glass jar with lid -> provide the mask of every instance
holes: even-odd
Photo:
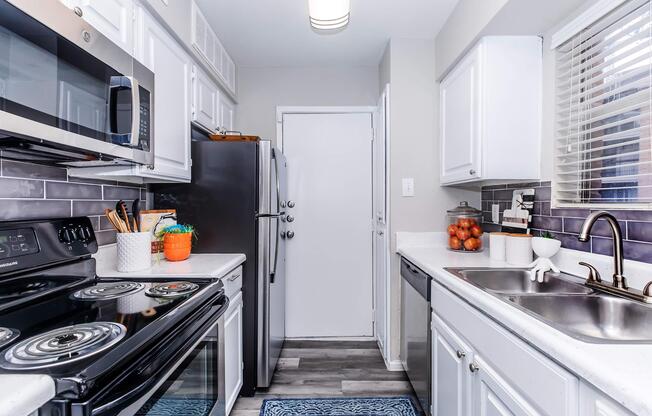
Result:
[[[447,229],[448,237],[448,248],[453,251],[470,252],[478,252],[482,251],[482,211],[470,206],[467,201],[461,201],[458,207],[447,211],[446,223],[448,224]]]

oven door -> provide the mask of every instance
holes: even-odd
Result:
[[[177,366],[169,372],[162,382],[158,384],[134,403],[120,412],[118,416],[157,416],[190,414],[200,416],[223,416],[225,407],[224,380],[224,347],[223,332],[224,318],[220,317],[218,321],[186,355],[179,361]]]
[[[43,139],[48,144],[70,150],[76,149],[107,159],[122,159],[148,164],[152,162],[151,145],[152,97],[154,74],[98,32],[58,1],[46,2],[30,0],[0,0],[0,130],[10,136],[25,139]]]
[[[202,313],[199,320],[191,324],[158,347],[149,351],[146,359],[129,373],[117,376],[104,392],[84,403],[72,403],[70,415],[97,416],[145,416],[182,415],[191,414],[201,416],[225,415],[224,368],[224,313],[228,307],[228,300],[219,303]],[[56,413],[49,410],[40,414],[50,415],[67,413]]]

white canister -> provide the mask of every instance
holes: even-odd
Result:
[[[497,261],[505,261],[506,255],[506,243],[507,237],[510,233],[497,232],[493,232],[489,234],[489,238],[490,258]]]
[[[132,272],[144,270],[151,267],[151,232],[138,232],[136,233],[117,233],[117,270],[120,272]]]
[[[532,236],[529,234],[509,234],[506,238],[506,262],[512,265],[521,266],[528,266],[533,261],[532,240]]]

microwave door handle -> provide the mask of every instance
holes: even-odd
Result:
[[[137,80],[133,77],[125,77],[130,80],[131,85],[132,111],[132,120],[130,141],[130,145],[134,147],[138,145],[139,141],[140,133],[140,105],[139,84]]]

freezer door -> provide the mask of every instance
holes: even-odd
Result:
[[[282,153],[272,147],[270,142],[263,141],[259,145],[259,163],[260,181],[258,225],[259,229],[258,254],[259,269],[258,282],[259,286],[258,313],[258,379],[257,386],[263,388],[269,387],[285,337],[285,241],[281,236],[285,230],[281,218],[284,214],[283,209],[285,199],[286,181],[285,171],[286,163]]]

